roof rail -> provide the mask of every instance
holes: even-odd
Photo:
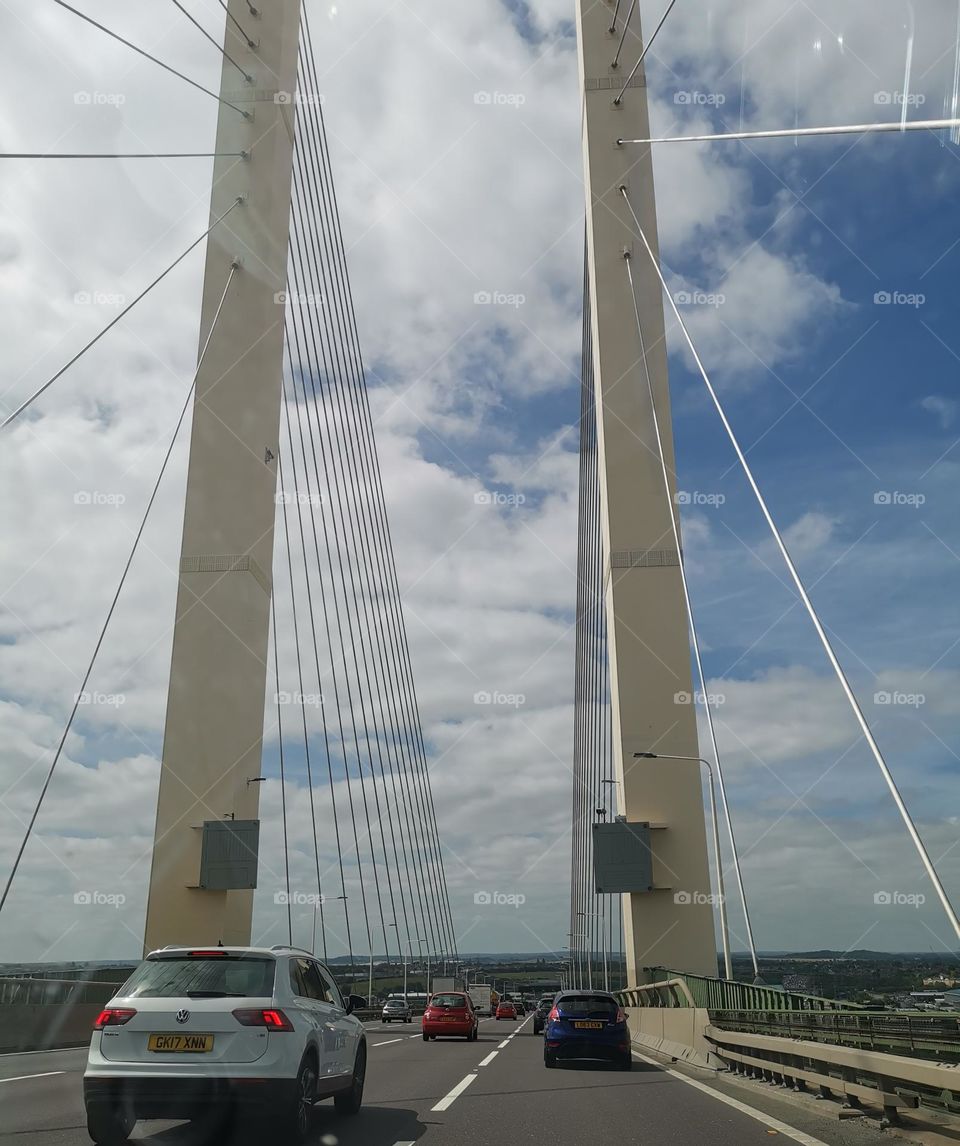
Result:
[[[316,958],[313,952],[301,947],[286,945],[281,945],[272,945],[270,949],[272,951],[293,951],[308,955],[312,958]]]

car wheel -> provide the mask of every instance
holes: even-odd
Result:
[[[557,1064],[556,1055],[545,1052],[544,1055],[544,1066],[547,1068],[555,1068]]]
[[[127,1141],[136,1121],[132,1115],[116,1107],[97,1105],[87,1109],[87,1127],[90,1138],[99,1146],[119,1146]]]
[[[620,1060],[619,1069],[622,1071],[632,1071],[632,1055],[628,1053]]]
[[[342,1115],[356,1115],[361,1109],[364,1087],[367,1055],[365,1044],[361,1044],[357,1052],[350,1089],[334,1096],[334,1104],[338,1113]]]
[[[285,1111],[281,1112],[281,1123],[283,1128],[280,1136],[298,1145],[307,1141],[312,1124],[317,1082],[317,1064],[312,1052],[308,1052],[302,1059],[295,1082],[294,1093]]]
[[[422,1037],[424,1042],[425,1041],[429,1041],[430,1037],[428,1034],[424,1033]]]

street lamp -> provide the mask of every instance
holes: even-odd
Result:
[[[634,752],[634,758],[651,760],[664,759],[693,762],[706,766],[709,776],[709,790],[715,869],[716,867],[719,905],[725,972],[725,976],[728,980],[733,979],[728,925],[725,900],[722,864],[715,790],[714,771],[712,764],[705,758],[652,752]]]
[[[588,958],[588,989],[592,990],[592,951]],[[587,932],[572,932],[568,934],[570,938],[577,939],[588,939]],[[578,988],[582,990],[582,967],[578,967]],[[578,957],[580,954],[580,948],[577,948]],[[578,959],[578,965],[581,960]],[[578,912],[579,915],[584,913]]]
[[[399,934],[399,928],[397,922],[391,922],[386,926],[397,929],[398,944],[401,948],[403,956],[404,982],[403,994],[404,998],[404,1003],[407,1004],[408,968],[406,952],[403,952],[403,946]],[[408,947],[409,945],[409,936],[408,938]]]
[[[431,976],[430,967],[430,953],[428,940],[423,938],[417,938],[416,941],[421,948],[421,959],[423,959],[423,945],[427,943],[426,954],[426,992],[429,999],[430,993],[430,980]]]
[[[323,897],[322,895],[314,902],[313,925],[312,930],[311,953],[316,954],[316,938],[317,916],[319,908],[322,905]],[[345,895],[335,897],[335,901],[345,901],[349,898]]]

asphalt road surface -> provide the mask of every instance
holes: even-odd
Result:
[[[654,1146],[754,1146],[776,1140],[812,1146],[851,1146],[880,1140],[880,1135],[867,1127],[842,1124],[799,1110],[764,1089],[755,1096],[732,1084],[707,1087],[697,1078],[636,1058],[632,1072],[620,1072],[599,1064],[567,1064],[548,1071],[542,1061],[542,1038],[532,1034],[532,1017],[519,1021],[482,1019],[479,1041],[451,1040],[422,1041],[417,1020],[410,1024],[367,1023],[369,1058],[363,1111],[355,1117],[339,1117],[329,1101],[318,1106],[314,1142],[319,1146],[489,1146],[542,1141],[557,1146],[578,1146],[609,1141]],[[0,1056],[0,1146],[89,1146],[81,1094],[85,1049]],[[132,1137],[155,1146],[196,1146],[197,1136],[188,1124],[141,1122]],[[746,1101],[759,1107],[753,1116],[738,1106]]]

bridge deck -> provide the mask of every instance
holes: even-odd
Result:
[[[417,1025],[406,1028],[367,1023],[371,1058],[364,1109],[357,1119],[340,1119],[328,1102],[319,1109],[315,1141],[334,1134],[339,1146],[386,1146],[423,1141],[427,1146],[491,1146],[495,1143],[549,1140],[574,1143],[613,1141],[723,1146],[756,1146],[770,1141],[772,1128],[779,1136],[811,1146],[855,1146],[879,1140],[876,1129],[841,1123],[797,1109],[766,1089],[744,1096],[743,1089],[720,1082],[708,1092],[689,1085],[679,1074],[638,1059],[631,1074],[590,1067],[544,1070],[541,1038],[532,1034],[531,1021],[517,1024],[486,1019],[482,1022],[479,1042],[422,1043]],[[31,1146],[87,1146],[79,1083],[86,1052],[75,1050],[0,1057],[0,1146],[19,1146],[28,1132]],[[164,1131],[162,1123],[140,1124],[136,1139],[173,1146],[191,1141],[185,1128]],[[474,1076],[465,1090],[443,1112],[433,1109],[465,1079]],[[753,1117],[731,1102],[749,1101],[761,1113]],[[478,1065],[495,1053],[486,1067]]]

